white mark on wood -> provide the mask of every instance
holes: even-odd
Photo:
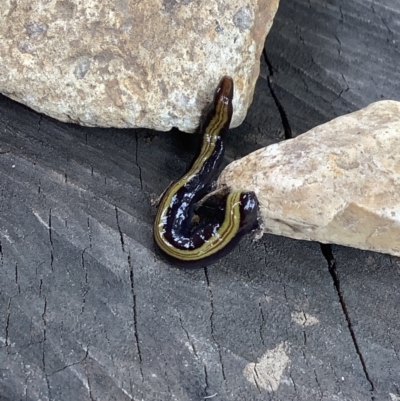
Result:
[[[7,229],[4,231],[0,231],[1,236],[5,238],[5,239],[11,244],[15,243],[13,241],[8,234],[8,230]]]
[[[36,211],[33,211],[33,213],[40,223],[47,229],[49,229],[49,226],[41,217]]]
[[[302,312],[293,312],[291,315],[293,321],[298,324],[302,326],[311,326],[319,323],[319,320],[315,317],[307,313],[300,311]]]
[[[275,349],[269,350],[265,353],[257,363],[251,363],[247,364],[243,371],[245,378],[251,383],[260,388],[262,388],[270,392],[273,392],[277,390],[283,379],[283,374],[290,362],[290,359],[287,353],[289,349],[285,342],[281,342]]]
[[[90,392],[90,389],[87,377],[86,376],[81,370],[81,367],[75,366],[69,366],[70,370],[76,375],[80,382],[84,385],[88,392]]]

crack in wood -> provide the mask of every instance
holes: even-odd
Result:
[[[135,163],[139,171],[140,189],[143,190],[142,172],[142,170],[138,162],[138,151],[139,145],[138,138],[138,134],[139,133],[135,132],[135,140],[136,144],[135,157]]]
[[[0,266],[3,267],[4,263],[4,256],[2,244],[2,243],[0,239]]]
[[[46,357],[45,348],[47,337],[47,322],[46,318],[47,306],[47,299],[45,295],[44,298],[44,304],[42,316],[41,316],[43,324],[43,332],[42,353],[42,360],[43,372],[44,374],[47,387],[48,394],[49,396],[49,400],[52,400],[52,395],[50,383],[49,379],[49,375],[47,374],[46,363]]]
[[[266,323],[265,317],[264,314],[261,303],[261,301],[259,301],[259,309],[261,318],[261,322],[259,330],[259,333],[261,341],[261,342],[265,348],[266,346],[264,336],[264,331]]]
[[[80,315],[84,313],[85,306],[86,300],[86,295],[87,295],[89,291],[88,276],[88,271],[85,264],[85,260],[84,255],[87,248],[86,248],[82,251],[81,256],[81,261],[82,267],[84,271],[85,275],[85,283],[83,287],[82,302]]]
[[[204,270],[207,286],[209,293],[211,311],[210,318],[210,324],[211,336],[217,348],[220,363],[221,367],[222,375],[224,382],[226,382],[226,378],[225,371],[222,359],[222,355],[220,346],[218,342],[216,340],[214,332],[214,303],[213,294],[212,290],[208,273],[208,268],[206,267],[205,266]]]
[[[19,295],[21,293],[20,286],[18,282],[18,265],[19,264],[15,263],[15,282],[17,287],[17,291]]]
[[[88,372],[87,361],[85,358],[84,363],[84,368],[86,376],[87,384],[87,388],[89,395],[89,397],[91,401],[95,401],[95,397],[94,399],[92,391],[91,383]]]
[[[89,248],[92,248],[92,233],[90,225],[90,220],[88,216],[87,221],[88,236],[89,240]]]
[[[123,235],[119,222],[118,212],[118,208],[115,206],[116,219],[118,231],[119,233],[120,239],[122,250],[125,254],[125,247]]]
[[[130,278],[132,298],[132,303],[134,328],[134,333],[136,344],[137,351],[139,359],[139,367],[142,381],[144,381],[144,378],[142,366],[143,361],[142,356],[140,345],[140,341],[138,332],[137,311],[137,300],[135,290],[135,282],[133,268],[131,261],[131,255],[129,251],[128,258],[128,263],[130,271]]]
[[[271,63],[268,58],[266,51],[264,47],[263,52],[264,59],[268,67],[269,74],[267,77],[267,81],[272,97],[279,112],[281,118],[282,126],[283,126],[285,139],[292,139],[292,132],[287,115],[273,88],[273,68]]]
[[[192,349],[194,355],[197,360],[201,362],[201,360],[198,354],[195,346],[194,343],[190,337],[188,330],[184,327],[183,323],[183,319],[179,313],[179,319],[182,330],[184,331],[188,341]],[[205,383],[204,392],[206,394],[208,393],[209,385],[207,367],[205,363],[203,363],[204,379]],[[207,396],[203,398],[205,399],[211,396]]]
[[[51,258],[51,269],[53,272],[54,268],[53,265],[54,259],[53,250],[54,252],[54,247],[52,237],[52,211],[50,207],[49,214],[49,222],[48,226],[49,234],[49,239],[51,246],[50,254]]]
[[[136,345],[137,352],[139,360],[139,368],[141,375],[142,382],[144,378],[142,366],[143,361],[142,356],[140,345],[138,330],[137,313],[137,302],[135,290],[135,281],[134,277],[133,266],[131,262],[131,256],[130,251],[126,253],[124,240],[122,231],[120,226],[118,212],[118,208],[115,206],[116,219],[118,231],[119,233],[122,251],[127,255],[127,260],[129,268],[130,285],[131,289],[132,299],[132,307],[134,330],[134,334]]]
[[[341,289],[339,277],[336,266],[336,261],[334,257],[332,252],[332,248],[330,244],[324,244],[320,244],[322,253],[326,260],[328,264],[328,269],[333,281],[334,286],[338,296],[341,307],[347,323],[348,329],[363,370],[365,376],[370,385],[370,390],[372,393],[375,389],[374,384],[368,372],[365,360],[363,356],[356,337],[352,324],[348,310]]]
[[[9,337],[10,318],[11,312],[11,303],[12,297],[10,297],[9,300],[7,307],[7,314],[5,332],[5,346],[7,350],[7,353],[9,353],[9,344],[10,346]]]
[[[86,348],[85,355],[79,360],[78,361],[67,364],[61,368],[55,370],[47,376],[51,376],[62,371],[63,371],[68,368],[74,366],[81,364],[83,364],[87,358],[89,353],[89,344]]]
[[[307,320],[307,316],[303,309],[303,312],[302,310],[304,321],[302,325],[303,337],[303,341],[302,352],[303,358],[305,361],[306,365],[310,370],[311,368],[310,364],[306,352],[307,338],[307,334],[305,328]],[[315,368],[312,368],[312,370],[314,373],[314,377],[317,384],[318,390],[320,395],[320,399],[322,400],[324,395],[317,376]]]
[[[39,118],[37,126],[37,134],[39,134],[41,130],[41,124],[43,119],[43,115],[41,114],[39,114]]]
[[[293,373],[289,372],[289,377],[293,385],[294,390],[297,395],[298,393],[297,385],[292,376],[292,374]]]
[[[324,397],[324,393],[319,382],[319,381],[315,368],[313,368],[313,369],[315,380],[317,384],[319,393],[320,393],[320,398],[322,401]]]
[[[258,382],[260,380],[259,375],[257,370],[257,366],[258,365],[254,364],[253,369],[253,374],[254,382],[260,394],[261,394],[261,390],[260,386]]]
[[[183,321],[181,315],[179,315],[179,319],[180,323],[182,329],[185,333],[188,341],[196,358],[198,358],[198,356],[196,348],[194,344],[189,335],[189,333],[186,329],[183,324]]]
[[[204,390],[206,395],[208,393],[209,385],[208,375],[207,368],[206,364],[203,365],[203,366],[205,381],[205,388]]]

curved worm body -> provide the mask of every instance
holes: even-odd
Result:
[[[225,204],[220,208],[224,214],[223,220],[212,224],[200,225],[196,229],[191,228],[195,203],[205,195],[207,190],[217,174],[223,158],[224,150],[223,139],[229,128],[232,115],[233,81],[230,77],[225,76],[221,80],[215,93],[213,106],[202,125],[203,135],[203,140],[200,152],[188,172],[167,189],[161,200],[154,225],[154,236],[156,244],[166,258],[176,265],[182,267],[204,267],[215,262],[230,251],[240,240],[242,236],[257,227],[257,218],[258,202],[254,192],[231,192],[225,199]]]

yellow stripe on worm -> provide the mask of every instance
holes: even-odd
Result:
[[[225,198],[225,209],[223,222],[201,225],[193,231],[191,227],[194,205],[204,195],[217,174],[223,158],[224,150],[223,138],[228,130],[232,115],[233,81],[230,77],[226,76],[221,79],[215,94],[213,107],[207,115],[203,126],[204,134],[200,153],[187,173],[183,176],[166,191],[161,200],[154,224],[154,236],[157,246],[164,255],[176,265],[186,267],[203,267],[214,262],[230,251],[239,241],[244,234],[254,229],[257,225],[257,216],[258,202],[254,192],[232,192]]]

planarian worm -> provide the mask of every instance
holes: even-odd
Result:
[[[192,223],[195,203],[206,194],[217,174],[224,155],[224,137],[229,128],[232,115],[233,81],[231,77],[223,76],[216,90],[213,104],[202,125],[203,140],[200,152],[188,172],[170,186],[162,196],[154,224],[154,236],[156,244],[164,256],[174,264],[181,267],[204,267],[213,263],[231,251],[243,235],[258,227],[257,219],[258,203],[255,193],[239,191],[229,193],[224,199],[226,203],[218,208],[224,215],[223,220],[215,223],[201,224],[193,230]]]

